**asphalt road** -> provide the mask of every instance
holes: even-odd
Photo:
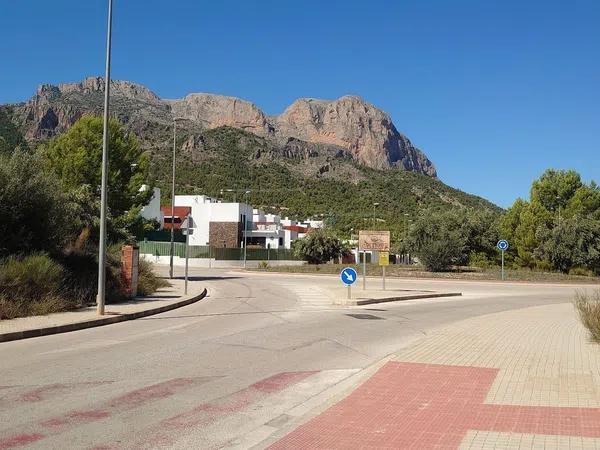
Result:
[[[429,280],[388,280],[389,288],[427,289],[463,292],[463,297],[411,301],[356,307],[337,307],[320,300],[320,290],[339,282],[333,277],[253,274],[198,269],[193,272],[194,281],[209,287],[209,296],[201,302],[160,315],[82,331],[0,344],[0,450],[10,448],[195,448],[248,447],[261,440],[261,425],[277,426],[286,422],[287,412],[384,357],[418,340],[433,328],[468,317],[543,304],[569,302],[577,286],[512,284]]]

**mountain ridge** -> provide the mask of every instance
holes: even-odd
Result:
[[[398,169],[412,171],[437,178],[436,168],[424,153],[413,145],[409,139],[398,131],[388,114],[357,96],[349,95],[333,100],[301,98],[289,105],[282,114],[275,116],[266,115],[255,103],[236,97],[206,93],[191,93],[179,99],[162,99],[145,86],[128,81],[111,80],[111,109],[127,123],[142,118],[164,125],[170,124],[175,117],[189,121],[192,128],[203,130],[226,126],[241,129],[281,143],[293,138],[313,144],[331,145],[344,149],[360,164],[377,169]],[[102,77],[89,77],[76,83],[44,84],[39,87],[33,97],[24,103],[14,105],[13,119],[23,131],[27,141],[43,140],[65,131],[84,114],[101,113],[104,82]],[[129,111],[124,111],[126,102],[135,102],[139,106]]]

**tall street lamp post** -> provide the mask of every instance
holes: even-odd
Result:
[[[177,120],[182,120],[182,118],[173,117],[173,141],[172,164],[172,183],[171,216],[171,222],[170,245],[170,264],[169,275],[172,280],[173,277],[173,269],[174,247],[174,225],[175,191],[175,179],[176,157],[176,126]]]
[[[106,226],[107,204],[108,160],[109,101],[110,95],[110,69],[112,26],[112,0],[108,0],[107,38],[106,46],[104,106],[103,125],[103,143],[102,160],[101,183],[100,233],[99,242],[98,273],[97,312],[100,315],[104,315],[105,309],[106,256],[106,239],[107,233]]]
[[[248,220],[247,216],[245,213],[244,228],[244,268],[246,268],[247,264],[247,236],[248,226],[247,228]],[[245,195],[244,200],[245,198],[245,206],[247,206],[248,205],[247,196],[250,192],[250,190],[246,190],[244,193]]]

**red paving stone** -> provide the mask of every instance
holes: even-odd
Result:
[[[562,435],[600,438],[600,408],[544,407],[509,405],[483,404],[499,369],[396,362],[389,362],[372,377],[358,388],[348,397],[292,432],[270,447],[272,449],[345,449],[368,448],[413,449],[457,449],[468,430]]]

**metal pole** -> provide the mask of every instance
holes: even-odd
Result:
[[[247,229],[248,219],[246,214],[244,214],[245,219],[244,222],[244,268],[248,267],[247,266]],[[247,197],[248,191],[246,191],[245,194],[245,200],[247,206]]]
[[[190,220],[190,216],[188,213],[186,223],[186,250],[185,271],[185,278],[184,291],[184,295],[187,295],[188,291],[188,271],[189,249],[189,242]]]
[[[100,226],[98,269],[97,313],[104,316],[105,308],[105,292],[106,270],[106,251],[107,231],[106,226],[107,204],[107,188],[109,164],[108,157],[109,145],[108,141],[109,123],[110,74],[111,43],[112,33],[112,0],[108,0],[108,17],[107,30],[106,53],[104,104],[103,129],[103,146],[102,157],[101,190]]]
[[[383,275],[382,279],[383,283],[383,289],[385,292],[386,288],[386,265],[382,266],[383,270]]]
[[[504,261],[504,250],[501,251],[502,267],[502,279],[504,282],[505,278]]]
[[[172,167],[172,179],[171,220],[170,248],[170,264],[169,275],[172,280],[173,277],[173,268],[174,246],[174,214],[175,192],[175,174],[176,152],[176,121],[174,118],[173,123],[173,144]]]
[[[348,285],[347,288],[347,299],[350,300],[351,300],[351,285]]]
[[[366,290],[366,253],[363,249],[363,290]]]

